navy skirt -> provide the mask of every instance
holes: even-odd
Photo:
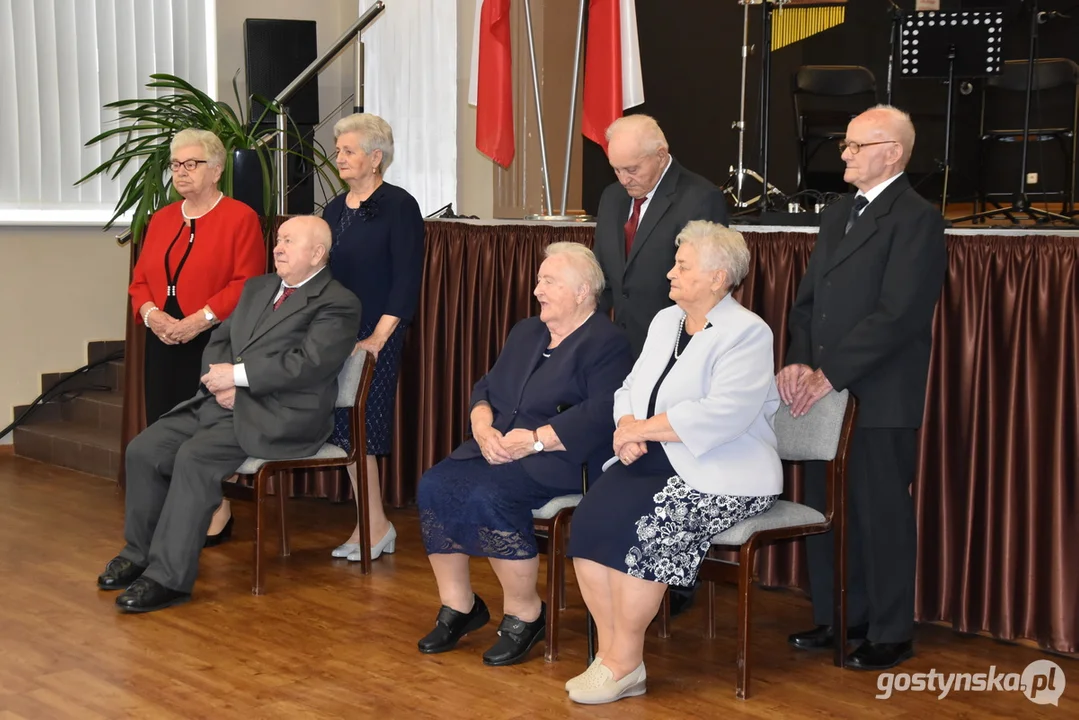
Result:
[[[399,323],[378,356],[366,406],[366,455],[388,455],[391,451],[395,403],[402,352],[407,326]],[[351,446],[349,438],[350,422],[348,408],[336,408],[334,429],[329,442],[348,452]],[[366,325],[361,327],[358,339],[366,338],[373,332],[375,325]]]
[[[447,458],[431,468],[422,476],[417,489],[417,501],[423,539],[427,554],[459,553],[479,557],[514,560],[524,560],[536,557],[538,552],[533,527],[532,511],[541,507],[555,497],[565,495],[567,491],[546,486],[532,479],[517,462],[491,466],[481,457],[462,460]]]
[[[739,522],[769,509],[780,496],[738,496],[703,493],[688,486],[674,471],[661,444],[649,442],[647,454],[628,467],[619,462],[612,466],[593,484],[574,513],[567,555],[589,560],[641,579],[684,587],[692,586],[714,536]]]

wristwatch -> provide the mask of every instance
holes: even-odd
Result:
[[[208,308],[204,308],[204,318],[213,325],[217,321],[216,317],[211,310],[207,307]]]
[[[543,443],[539,438],[537,430],[533,430],[534,443],[533,447],[534,451],[538,453],[544,451],[545,447]]]

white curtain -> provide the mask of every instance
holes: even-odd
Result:
[[[393,0],[386,2],[386,10],[363,35],[365,50],[365,111],[381,116],[392,126],[395,143],[394,160],[386,176],[387,181],[404,188],[415,196],[425,216],[456,200],[457,174],[457,105],[457,38],[457,0]],[[372,5],[371,0],[359,0],[359,12]]]
[[[216,97],[216,55],[215,0],[0,0],[0,156],[5,164],[0,174],[0,223],[101,224],[109,218],[129,174],[115,180],[97,179],[75,187],[74,183],[112,154],[118,144],[114,142],[85,147],[85,143],[104,129],[115,127],[116,112],[103,110],[105,104],[120,99],[151,97],[145,86],[151,73],[174,73]]]

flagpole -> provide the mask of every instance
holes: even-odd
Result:
[[[548,169],[547,156],[539,87],[531,12],[531,0],[525,0],[524,4],[530,55],[532,76],[537,117],[537,123],[541,155],[541,159],[544,182],[544,196],[546,203],[545,207],[548,213],[552,212],[551,190]]]
[[[571,83],[571,96],[563,181],[560,208],[560,213],[564,216],[566,212],[571,165],[572,151],[574,138],[576,107],[578,96],[579,72],[582,49],[583,29],[586,0],[580,0],[578,18],[573,71]]]

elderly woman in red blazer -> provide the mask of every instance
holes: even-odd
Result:
[[[239,299],[245,281],[266,271],[265,247],[259,217],[249,206],[225,196],[217,187],[225,164],[225,149],[219,138],[209,131],[188,128],[177,133],[171,144],[172,185],[183,199],[159,209],[151,218],[134,271],[129,293],[136,317],[147,326],[144,356],[144,389],[147,424],[155,422],[160,416],[196,393],[202,373],[202,353],[210,336],[209,330],[231,314]],[[231,529],[231,513],[225,502],[212,523],[207,544],[212,546],[227,538]]]

